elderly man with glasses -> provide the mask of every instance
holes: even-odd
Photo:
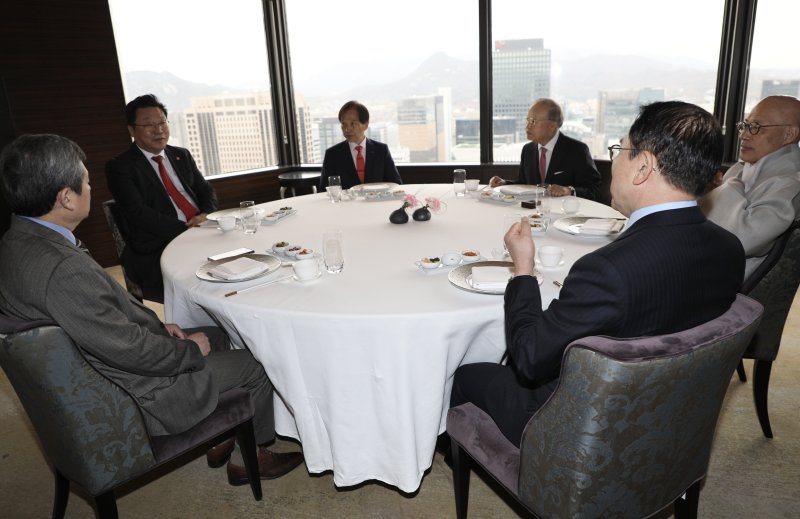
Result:
[[[758,103],[745,120],[736,125],[740,138],[740,161],[727,170],[718,186],[701,199],[701,205],[710,220],[729,230],[739,238],[744,246],[746,257],[745,279],[750,276],[766,256],[775,240],[797,219],[800,211],[800,102],[797,98],[789,96],[769,96]]]
[[[145,299],[163,302],[163,282],[160,267],[160,257],[167,244],[186,229],[204,223],[207,214],[217,210],[217,200],[213,187],[205,180],[187,149],[167,145],[170,133],[166,107],[152,94],[136,97],[125,107],[129,134],[134,141],[128,150],[107,163],[106,172],[108,186],[115,200],[121,220],[118,224],[126,242],[126,247],[122,259],[126,274],[141,286]]]
[[[549,184],[550,196],[559,196],[574,195],[593,200],[597,199],[601,178],[586,144],[564,134],[560,130],[564,119],[561,107],[552,99],[542,98],[536,100],[529,109],[526,120],[526,136],[531,141],[524,146],[521,153],[519,173],[516,183],[532,185]],[[495,176],[490,179],[490,186],[494,187],[515,182]]]

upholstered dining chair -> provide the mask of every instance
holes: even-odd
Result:
[[[758,325],[763,308],[758,302],[740,294],[729,310],[715,320],[685,331],[661,336],[626,339],[588,337],[571,342],[564,353],[560,379],[555,392],[527,423],[519,449],[506,439],[486,413],[469,403],[448,410],[447,431],[450,435],[457,517],[466,518],[471,460],[477,463],[517,500],[539,517],[647,517],[674,504],[676,517],[696,517],[701,482],[706,472],[717,418],[734,369]]]
[[[753,359],[753,395],[758,419],[764,435],[768,438],[773,437],[768,410],[768,393],[772,364],[776,359],[780,347],[783,330],[800,283],[800,220],[793,223],[776,241],[765,259],[743,284],[742,292],[764,305],[764,312],[761,324],[742,358]],[[743,364],[740,362],[737,370],[740,380],[747,381]]]
[[[69,495],[70,481],[79,484],[91,497],[97,519],[117,518],[115,488],[138,478],[188,453],[210,445],[235,433],[241,449],[254,498],[259,501],[262,497],[252,419],[254,410],[248,391],[237,389],[220,394],[218,406],[211,415],[183,433],[165,436],[149,436],[140,411],[131,395],[92,368],[71,339],[61,328],[45,322],[25,322],[0,315],[0,363],[27,413],[47,458],[54,468],[55,490],[52,518],[64,518]]]
[[[119,218],[115,200],[111,199],[103,202],[103,210],[109,227],[111,232],[117,254],[123,274],[126,288],[139,302],[143,302],[144,297],[142,289],[136,282],[131,279],[122,264],[122,258],[126,243],[118,224]]]

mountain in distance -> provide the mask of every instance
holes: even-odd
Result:
[[[125,74],[126,90],[131,99],[143,94],[154,93],[166,107],[168,111],[182,112],[191,105],[191,97],[212,96],[231,93],[241,93],[247,91],[220,85],[211,85],[184,80],[168,72],[138,71],[133,71]]]

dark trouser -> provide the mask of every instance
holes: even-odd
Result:
[[[211,346],[211,352],[206,358],[206,365],[212,372],[220,393],[233,388],[243,388],[249,391],[254,404],[255,412],[253,421],[254,425],[256,442],[260,445],[272,442],[275,438],[275,431],[273,407],[273,388],[261,364],[255,360],[249,350],[231,350],[229,338],[222,329],[214,327],[204,327],[184,330],[187,335],[197,332],[204,332],[208,336]]]
[[[502,433],[516,446],[520,445],[524,429],[531,417],[546,401],[555,388],[557,380],[534,389],[528,388],[519,384],[513,371],[510,367],[493,363],[477,363],[464,365],[458,368],[455,373],[450,405],[454,407],[470,401],[491,416]]]

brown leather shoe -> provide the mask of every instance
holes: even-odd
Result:
[[[295,468],[303,462],[303,456],[301,452],[279,453],[274,453],[260,446],[258,453],[258,462],[260,475],[260,479],[265,480],[274,479],[283,476]],[[227,474],[229,483],[234,486],[244,485],[249,483],[245,467],[229,462],[227,466]]]
[[[213,447],[207,451],[207,462],[209,467],[214,468],[218,468],[224,465],[229,459],[235,447],[235,440],[231,438]]]

